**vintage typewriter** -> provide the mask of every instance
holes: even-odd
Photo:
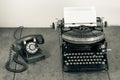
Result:
[[[86,16],[90,17],[86,19],[89,21],[86,21],[84,18],[82,21],[81,17],[79,18],[81,19],[74,20],[77,14],[78,17],[77,18],[82,15],[81,14],[81,12],[76,10],[81,10],[81,8],[65,8],[64,13],[64,19],[62,20],[58,20],[57,24],[57,28],[59,28],[61,33],[62,45],[62,57],[63,71],[67,72],[76,71],[93,71],[104,70],[108,70],[107,53],[107,43],[105,38],[104,29],[104,25],[105,27],[107,26],[107,22],[103,22],[103,18],[99,17],[93,17],[95,16],[93,8],[89,8],[91,9],[89,10],[85,8],[84,12],[82,12],[82,14],[86,12],[85,11],[86,10],[87,13],[92,13],[88,15],[85,15],[86,18]],[[92,15],[94,20],[92,22],[91,17],[92,19],[91,15]],[[80,13],[79,14],[79,16],[78,15],[76,12]],[[84,16],[83,14],[82,17]],[[78,22],[81,21],[80,23]],[[84,21],[85,21],[87,22],[83,22]],[[73,16],[73,20],[72,18]],[[77,22],[74,22],[75,21]]]

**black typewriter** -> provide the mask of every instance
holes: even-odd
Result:
[[[107,49],[107,43],[105,37],[105,35],[103,31],[104,25],[105,27],[107,26],[107,22],[103,23],[102,18],[98,17],[97,18],[97,26],[88,26],[82,25],[74,27],[65,28],[64,25],[64,20],[59,20],[58,22],[58,26],[56,26],[60,29],[62,42],[62,57],[63,71],[68,72],[77,71],[93,71],[108,70]]]

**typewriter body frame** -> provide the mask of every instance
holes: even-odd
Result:
[[[108,70],[108,66],[107,53],[107,42],[105,38],[98,42],[89,44],[76,44],[65,41],[62,37],[63,34],[76,28],[77,27],[71,27],[65,28],[64,25],[64,19],[60,20],[57,22],[57,27],[60,31],[61,35],[61,46],[62,52],[61,50],[62,54],[62,67],[63,71],[68,72],[74,72],[89,71],[95,71]],[[87,50],[88,52],[91,51],[95,52],[93,54],[97,55],[96,54],[97,52],[104,53],[102,54],[105,59],[104,64],[103,66],[102,61],[100,64],[102,64],[102,65],[96,64],[92,65],[87,64],[83,65],[85,64],[81,65],[76,65],[77,63],[74,65],[69,65],[70,63],[67,65],[65,63],[66,58],[65,57],[66,55],[65,54],[68,50],[68,54],[70,52],[71,55],[72,55],[71,53],[75,53],[84,52],[87,54]],[[102,28],[107,27],[107,22],[104,22],[103,24],[103,18],[99,17],[95,17],[97,18],[97,26],[92,26],[93,29],[95,29],[95,28],[100,31],[104,34],[104,29]],[[75,48],[77,45],[80,49],[80,45],[82,49],[83,48],[85,49],[80,51],[78,50],[79,51],[75,50],[75,52],[74,50],[72,51],[70,47],[71,47],[71,46],[75,49]],[[104,49],[102,49],[101,50],[100,45],[105,45]],[[95,48],[96,46],[96,50]],[[90,63],[92,64],[92,62]],[[91,49],[92,48],[94,49]]]

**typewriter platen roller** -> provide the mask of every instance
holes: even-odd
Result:
[[[67,9],[68,12],[64,13],[68,16],[63,19],[63,20],[59,20],[57,24],[57,29],[58,27],[61,33],[61,35],[62,43],[61,41],[62,47],[62,57],[63,71],[69,72],[74,71],[93,71],[104,70],[108,70],[107,49],[107,44],[103,30],[104,25],[103,21],[101,17],[95,17],[96,19],[92,18],[94,19],[93,22],[93,24],[90,22],[89,24],[88,22],[83,24],[81,23],[68,23],[74,21],[73,19],[76,19],[77,18],[76,22],[80,22],[77,20],[85,20],[85,19],[78,19],[77,17],[75,18],[73,14],[72,13],[73,18],[69,18],[71,20],[64,20],[67,19],[69,15],[68,13],[69,11],[69,9]],[[75,17],[76,15],[78,13],[75,13]],[[80,9],[78,8],[77,8],[78,11]],[[86,9],[83,11],[87,10],[89,9]],[[89,19],[89,20],[93,21],[91,19]],[[95,21],[96,23],[95,25],[94,23]],[[91,13],[92,14],[87,14],[89,15],[93,14]],[[76,11],[76,9],[75,10],[72,11]],[[106,23],[105,25],[107,26]],[[93,10],[92,12],[94,12]],[[70,16],[71,17],[71,13]],[[94,15],[92,16],[94,17]],[[91,16],[89,17],[91,18]],[[80,15],[80,12],[79,13]],[[82,16],[83,18],[83,15]]]

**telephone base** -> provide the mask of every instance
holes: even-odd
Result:
[[[39,50],[37,50],[39,51],[35,54],[23,53],[25,54],[20,54],[22,57],[26,62],[27,63],[34,63],[39,61],[45,59],[45,54],[41,52],[43,51]],[[23,55],[26,54],[27,54],[27,56]]]
[[[41,54],[33,56],[28,58],[24,58],[25,61],[30,64],[30,63],[34,63],[39,61],[45,59],[45,55],[41,53]]]

